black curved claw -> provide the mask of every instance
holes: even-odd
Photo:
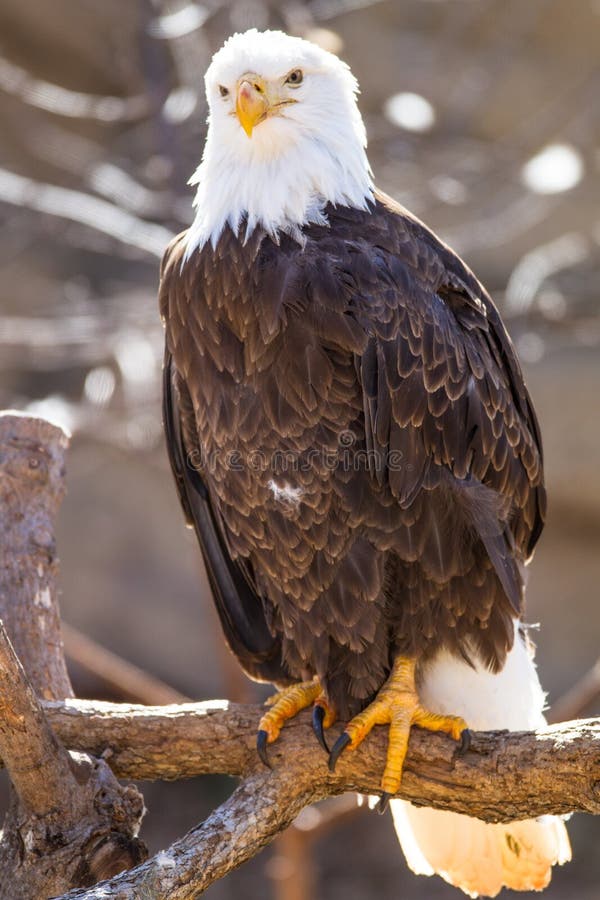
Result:
[[[460,739],[460,743],[456,752],[458,756],[463,756],[467,752],[471,745],[472,735],[473,734],[471,730],[466,728],[462,731]]]
[[[376,810],[378,814],[384,814],[388,807],[391,794],[383,791],[376,806]]]
[[[343,751],[351,742],[351,737],[344,731],[338,738],[334,744],[330,752],[328,765],[331,772],[335,772],[335,767],[339,757]]]
[[[268,733],[264,730],[258,730],[256,745],[258,755],[265,766],[271,770],[272,766],[268,757],[267,750]]]
[[[323,706],[319,705],[315,705],[312,714],[312,724],[313,730],[321,746],[322,746],[326,753],[330,754],[330,749],[325,739],[323,725],[326,712]]]

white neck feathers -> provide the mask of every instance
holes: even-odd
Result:
[[[279,233],[285,233],[302,243],[301,227],[310,223],[327,224],[322,210],[329,203],[364,209],[373,196],[372,176],[360,131],[364,132],[358,111],[343,128],[333,127],[321,136],[311,131],[301,132],[297,140],[289,141],[289,131],[279,132],[275,120],[257,128],[251,139],[235,134],[233,140],[217,139],[210,125],[202,161],[190,182],[199,184],[194,204],[198,211],[188,233],[186,259],[210,240],[214,248],[226,224],[236,233],[242,221],[246,220],[246,238],[259,226],[277,241]]]

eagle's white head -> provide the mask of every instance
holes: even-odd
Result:
[[[246,236],[260,225],[277,240],[278,233],[285,232],[301,242],[301,227],[308,223],[326,224],[323,209],[327,203],[365,208],[373,193],[372,177],[365,150],[366,132],[356,103],[357,82],[346,64],[334,55],[305,40],[274,31],[252,31],[233,35],[215,55],[204,78],[209,109],[207,138],[201,163],[190,183],[199,184],[195,201],[197,213],[189,232],[186,257],[210,240],[214,246],[227,223],[236,231],[243,220],[247,221]]]

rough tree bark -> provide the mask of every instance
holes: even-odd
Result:
[[[431,805],[495,822],[553,813],[562,815],[576,810],[600,815],[600,719],[590,719],[553,725],[534,733],[498,731],[474,733],[468,753],[458,757],[456,743],[444,735],[413,727],[400,795],[419,805]],[[263,775],[272,777],[256,755],[256,725],[263,711],[261,707],[216,701],[157,707],[79,700],[43,703],[50,725],[66,745],[104,758],[117,776],[143,780],[172,780],[206,774],[223,774],[238,778]],[[284,769],[290,776],[290,790],[331,796],[352,790],[365,794],[377,794],[387,747],[387,729],[378,727],[356,751],[343,753],[333,774],[328,771],[326,756],[315,740],[307,711],[287,723],[276,743],[269,746],[269,756],[275,775]],[[342,731],[341,724],[331,730],[332,741]]]
[[[51,732],[35,694],[46,699],[73,697],[62,648],[56,588],[57,562],[54,538],[54,519],[64,493],[64,455],[69,440],[63,431],[46,421],[9,412],[0,414],[0,527],[1,531],[0,586],[0,689],[2,693],[0,739],[0,754],[6,762],[13,788],[0,844],[0,900],[36,900],[109,877],[145,858],[145,847],[136,837],[143,811],[143,798],[134,788],[121,787],[105,762],[80,753],[68,753]],[[15,651],[27,673],[26,678]]]
[[[0,414],[0,512],[5,533],[5,554],[0,571],[0,612],[40,701],[35,695],[4,630],[0,628],[0,753],[15,790],[0,848],[0,900],[41,899],[63,894],[62,900],[141,900],[191,900],[217,879],[256,854],[312,802],[349,791],[377,794],[386,748],[385,729],[377,729],[356,752],[344,754],[332,775],[304,713],[288,724],[270,751],[273,770],[263,768],[253,746],[260,708],[218,701],[151,707],[74,700],[64,667],[54,587],[56,565],[52,521],[62,493],[64,434],[46,422]],[[600,719],[549,727],[534,734],[497,732],[475,734],[470,750],[460,759],[450,738],[413,729],[400,796],[415,802],[498,821],[579,810],[600,814]],[[230,798],[203,823],[150,860],[137,865],[143,852],[135,837],[143,803],[135,790],[120,787],[114,777],[169,780],[204,773],[224,773],[243,779]],[[136,866],[89,890],[84,887],[132,865]]]
[[[204,823],[152,859],[102,885],[107,900],[137,900],[149,888],[149,897],[165,900],[193,900],[213,882],[252,857],[286,827],[306,805],[343,792],[377,793],[386,750],[385,729],[379,729],[355,752],[342,757],[334,775],[328,772],[325,758],[314,737],[307,713],[288,724],[271,750],[272,771],[266,770],[257,759],[253,741],[260,708],[214,703],[148,710],[141,707],[119,710],[117,705],[71,702],[65,707],[52,706],[51,721],[67,741],[99,749],[109,741],[109,761],[116,771],[148,777],[176,777],[177,772],[193,773],[220,772],[242,777],[241,786]],[[457,758],[455,745],[449,738],[413,729],[400,796],[415,803],[470,814],[494,822],[578,810],[600,814],[600,720],[585,720],[530,733],[477,733],[466,756]],[[60,900],[95,900],[99,895],[92,890],[75,892]],[[160,759],[167,735],[169,739],[169,761]],[[190,751],[194,754],[192,764],[186,762]]]

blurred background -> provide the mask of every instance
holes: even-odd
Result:
[[[461,254],[492,291],[516,343],[542,424],[551,512],[530,577],[528,618],[540,622],[538,661],[551,704],[592,668],[599,654],[600,420],[600,0],[399,0],[395,2],[219,0],[102,0],[1,0],[0,15],[0,405],[48,415],[74,432],[68,463],[68,493],[58,526],[66,641],[75,688],[80,696],[161,701],[170,697],[257,699],[261,691],[242,677],[222,645],[192,533],[186,532],[168,467],[161,433],[160,384],[162,333],[155,302],[159,259],[171,235],[190,224],[192,192],[185,183],[199,162],[205,133],[204,70],[227,34],[253,26],[276,26],[310,38],[344,56],[358,77],[376,181],[421,217]],[[281,900],[459,897],[439,879],[416,878],[407,871],[388,818],[371,815],[347,801],[306,812],[284,839],[207,892],[211,900],[240,896]],[[169,785],[142,785],[148,809],[143,835],[154,852],[199,821],[233,787],[226,779],[209,778]],[[575,862],[555,874],[549,898],[598,898],[600,821],[577,815],[571,825]],[[600,701],[593,699],[577,711],[600,714]]]

